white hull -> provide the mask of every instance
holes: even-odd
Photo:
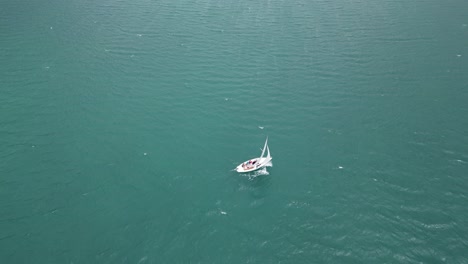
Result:
[[[258,170],[265,167],[266,166],[271,162],[272,158],[270,155],[270,151],[267,145],[268,138],[265,143],[265,145],[262,151],[262,155],[260,157],[248,160],[238,165],[235,169],[237,172],[242,173],[250,172]],[[263,157],[266,149],[268,152],[266,157]]]
[[[236,167],[236,171],[240,173],[250,172],[255,171],[264,167],[267,166],[272,159],[271,157],[269,158],[257,158],[246,161],[242,163]],[[249,166],[244,164],[248,163],[250,161],[255,161],[255,164]]]

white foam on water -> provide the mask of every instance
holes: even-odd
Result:
[[[244,177],[248,177],[249,180],[253,180],[255,178],[260,176],[269,175],[269,173],[266,168],[267,167],[264,167],[260,169],[249,173],[245,173],[241,174],[240,175]]]
[[[264,127],[262,126],[258,126],[259,129],[264,129]]]
[[[253,172],[254,173],[248,174],[249,180],[251,180],[255,178],[260,176],[269,175],[269,173],[266,168],[267,167],[263,167],[263,168]]]
[[[138,264],[140,264],[146,262],[146,260],[149,258],[146,256],[142,257],[138,262]]]

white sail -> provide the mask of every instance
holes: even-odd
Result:
[[[268,136],[265,142],[265,145],[264,146],[260,157],[262,158],[264,155],[265,151],[268,146],[267,147],[268,138]]]

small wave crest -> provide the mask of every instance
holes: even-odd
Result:
[[[256,179],[254,178],[261,176],[268,175],[270,174],[267,169],[267,167],[272,167],[271,161],[269,164],[268,164],[264,167],[260,169],[249,173],[241,174],[241,176],[248,177],[250,181],[251,180]]]

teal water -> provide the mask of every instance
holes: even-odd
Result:
[[[460,0],[440,1],[305,1],[151,0],[139,1],[24,1],[0,0],[0,263],[468,263],[468,175],[468,2]],[[267,173],[240,175],[231,171],[238,163],[258,155],[267,135],[274,163]]]

